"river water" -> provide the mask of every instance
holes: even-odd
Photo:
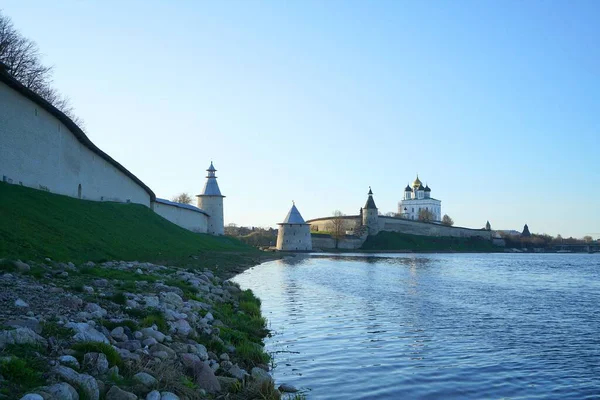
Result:
[[[255,267],[234,278],[244,288],[250,288],[261,298],[263,314],[268,318],[273,336],[266,340],[267,351],[274,353],[276,366],[272,373],[278,383],[288,383],[302,389],[309,399],[533,399],[541,398],[564,399],[600,398],[600,254],[486,254],[356,255],[303,256],[270,262]]]

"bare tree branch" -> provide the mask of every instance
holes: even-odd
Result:
[[[4,63],[7,67],[7,72],[25,86],[35,92],[70,118],[83,129],[83,121],[79,118],[75,116],[73,108],[68,97],[61,95],[57,90],[52,87],[52,67],[43,65],[41,61],[41,55],[37,44],[33,41],[21,35],[14,26],[10,18],[4,15],[0,11],[0,62]]]

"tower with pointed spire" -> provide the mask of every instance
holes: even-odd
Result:
[[[207,233],[214,235],[224,235],[224,222],[223,199],[225,196],[222,195],[217,182],[215,173],[217,172],[212,162],[207,170],[208,173],[205,185],[201,193],[196,196],[198,199],[197,204],[199,208],[207,212],[210,216],[208,222]]]
[[[373,193],[371,187],[369,187],[368,198],[365,205],[362,209],[362,225],[367,227],[369,235],[376,235],[379,231],[379,223],[378,210],[375,204],[373,197]]]
[[[291,208],[283,222],[278,224],[279,226],[276,248],[279,250],[288,251],[312,251],[312,239],[310,231],[310,225],[305,222],[293,201],[293,204]]]

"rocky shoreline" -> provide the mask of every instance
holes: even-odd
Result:
[[[45,400],[133,400],[137,399],[158,400],[221,398],[302,399],[303,395],[295,393],[296,389],[285,384],[276,389],[270,373],[270,355],[264,351],[262,340],[268,333],[265,320],[260,313],[260,301],[248,290],[242,291],[237,284],[220,278],[207,269],[202,271],[142,262],[115,261],[98,264],[90,262],[78,266],[72,263],[60,263],[47,259],[42,263],[0,260],[0,399]]]

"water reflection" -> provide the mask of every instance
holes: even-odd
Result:
[[[263,310],[276,334],[267,341],[268,348],[276,353],[275,378],[311,390],[309,398],[380,399],[409,398],[461,398],[540,397],[581,398],[598,394],[600,360],[600,317],[596,311],[600,298],[597,259],[587,255],[562,257],[538,255],[342,255],[332,254],[315,257],[300,257],[270,262],[253,269],[235,278],[242,286],[252,288],[263,301]],[[567,270],[562,266],[568,262],[571,266]]]

